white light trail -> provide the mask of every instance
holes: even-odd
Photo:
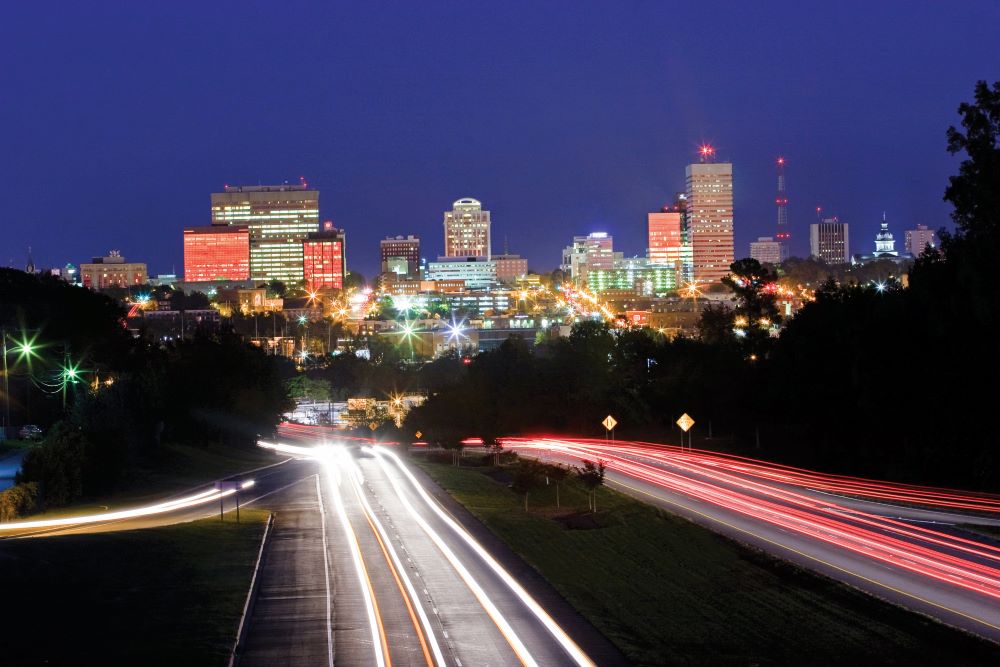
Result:
[[[423,519],[405,496],[396,479],[391,475],[385,461],[380,457],[381,451],[372,449],[401,502],[424,532],[434,543],[456,571],[504,636],[519,659],[527,667],[539,667],[537,663],[509,623],[464,565],[433,528]]]
[[[428,506],[479,556],[525,605],[544,626],[571,658],[579,665],[586,667],[596,667],[594,663],[586,654],[516,580],[461,526],[443,511],[438,504],[427,493],[419,482],[405,466],[399,457],[393,452],[379,448],[369,448],[378,455],[392,458]]]
[[[376,614],[375,605],[370,583],[364,563],[357,537],[350,525],[339,489],[340,479],[340,470],[330,450],[316,448],[312,452],[312,456],[316,457],[324,466],[329,475],[328,485],[331,493],[336,514],[342,525],[345,537],[349,545],[352,559],[358,578],[362,592],[373,641],[373,648],[378,667],[386,667],[385,656],[380,648],[384,643]]]
[[[126,510],[54,519],[21,521],[0,524],[0,532],[11,532],[19,530],[41,528],[56,528],[136,518],[160,514],[208,503],[237,493],[238,489],[228,489],[220,491],[212,489],[178,499]],[[241,485],[239,490],[250,488],[254,484],[253,480],[246,480]]]
[[[419,596],[406,572],[406,569],[392,544],[390,536],[381,523],[364,495],[361,485],[355,483],[354,490],[365,511],[374,524],[381,535],[384,543],[392,558],[398,572],[405,585],[410,598],[414,604],[421,623],[429,639],[436,663],[442,667],[446,666],[446,661],[438,643],[435,633],[430,621],[425,612]]]

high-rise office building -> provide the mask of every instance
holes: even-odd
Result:
[[[733,182],[732,163],[702,162],[686,166],[686,216],[692,250],[693,276],[696,281],[704,283],[717,283],[730,272],[730,266],[735,258],[734,243]],[[703,160],[714,154],[710,147],[702,147]]]
[[[905,251],[914,257],[919,257],[928,247],[933,248],[938,248],[938,242],[936,232],[925,225],[917,225],[916,229],[908,230],[905,231]]]
[[[325,222],[322,231],[309,233],[302,242],[304,284],[307,290],[312,291],[327,289],[343,289],[346,272],[346,247],[344,230],[334,228],[332,222]]]
[[[319,193],[303,183],[295,185],[259,186],[226,186],[224,192],[211,194],[213,225],[246,225],[249,230],[250,258],[250,277],[254,280],[266,281],[275,280],[295,284],[304,281],[303,262],[303,241],[309,233],[319,231]]]
[[[463,198],[453,203],[453,210],[444,213],[444,257],[491,257],[491,223],[490,212],[482,210],[482,203],[472,198]]]
[[[842,264],[850,262],[849,236],[848,223],[841,223],[836,217],[823,219],[819,222],[810,224],[810,250],[811,256],[821,259],[830,264]]]
[[[750,243],[750,257],[761,263],[778,264],[784,260],[785,244],[776,240],[772,237],[760,237],[755,241]]]
[[[647,215],[648,243],[647,257],[650,264],[671,267],[677,280],[690,280],[692,265],[691,247],[685,222],[686,213],[685,208],[686,202],[683,194],[679,194],[677,204],[665,207],[659,212],[652,212]]]
[[[389,237],[380,241],[380,251],[381,273],[393,273],[401,277],[415,279],[419,277],[420,269],[420,241],[418,237],[410,235],[406,237],[401,236]]]
[[[574,236],[572,245],[566,247],[563,252],[561,270],[565,273],[569,273],[573,282],[578,285],[583,286],[587,284],[587,273],[591,270],[598,269],[609,270],[614,269],[615,254],[613,248],[613,237],[605,232],[595,232],[585,236]]]
[[[202,282],[222,280],[237,281],[248,280],[250,276],[249,259],[249,231],[246,226],[238,225],[229,226],[213,225],[185,228],[183,233],[184,267],[184,280],[188,282]]]

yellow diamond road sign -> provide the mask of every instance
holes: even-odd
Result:
[[[378,423],[373,421],[368,425],[371,430],[374,431],[378,428]]]
[[[609,431],[614,429],[618,422],[610,414],[602,421],[602,425]]]
[[[416,431],[415,436],[418,440],[419,439],[422,437],[422,432],[418,430],[419,431]]]
[[[675,423],[685,432],[689,431],[690,428],[695,424],[695,420],[686,413],[684,413]]]

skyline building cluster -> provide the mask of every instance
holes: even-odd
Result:
[[[303,181],[297,184],[243,186],[225,186],[223,192],[211,193],[211,225],[184,228],[184,281],[190,283],[225,281],[279,282],[290,284],[300,284],[312,291],[322,289],[343,289],[346,273],[346,236],[344,230],[335,229],[331,221],[320,225],[319,192]]]
[[[719,284],[735,260],[732,162],[714,162],[715,152],[711,146],[705,145],[699,150],[700,162],[685,166],[685,191],[677,194],[673,204],[647,214],[647,245],[645,257],[626,258],[623,253],[614,251],[612,236],[606,232],[594,232],[587,236],[575,236],[572,243],[563,250],[560,268],[579,286],[586,286],[597,292],[612,290],[633,290],[642,295],[662,294],[686,284]]]
[[[223,191],[211,193],[210,224],[183,228],[184,283],[240,282],[257,284],[276,281],[312,290],[344,288],[346,276],[346,233],[329,222],[320,223],[319,193],[303,180],[297,184],[224,186]],[[735,259],[733,163],[715,161],[715,150],[706,144],[699,149],[699,160],[685,166],[685,190],[676,194],[674,202],[646,215],[646,256],[627,257],[614,249],[614,237],[605,230],[575,237],[563,251],[559,267],[576,286],[604,289],[634,289],[646,295],[689,285],[707,286],[720,283]],[[476,199],[464,196],[443,213],[443,253],[431,262],[421,256],[421,239],[414,234],[389,236],[379,241],[379,285],[390,284],[407,294],[422,291],[414,282],[426,281],[465,285],[467,289],[486,289],[513,284],[528,274],[527,260],[517,254],[493,254],[491,213]],[[872,254],[851,254],[849,226],[833,216],[809,225],[809,255],[833,264],[853,263],[886,257],[915,258],[927,247],[938,247],[936,232],[925,225],[906,230],[903,252],[887,251],[881,244],[889,233],[884,219]],[[749,257],[775,265],[787,259],[792,231],[788,221],[784,157],[777,159],[777,222],[774,235],[759,237],[749,244]],[[117,285],[116,270],[89,268],[86,277],[94,285]],[[114,264],[115,259],[100,259],[81,265]]]

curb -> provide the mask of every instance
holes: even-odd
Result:
[[[229,657],[228,666],[233,667],[239,662],[240,652],[245,644],[248,618],[252,612],[256,600],[259,587],[258,575],[265,548],[272,530],[274,519],[273,511],[269,516],[255,565],[248,593],[238,627],[236,639]]]

